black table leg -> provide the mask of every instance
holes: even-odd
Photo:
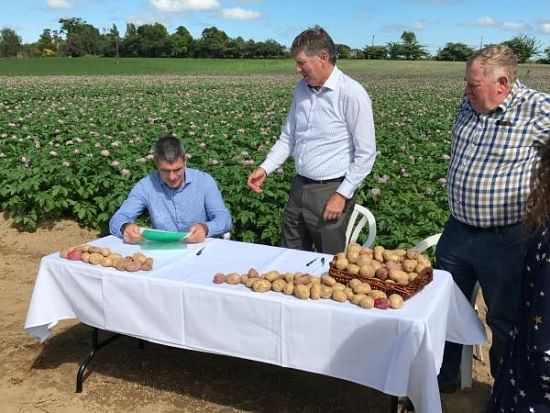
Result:
[[[390,413],[398,413],[398,404],[399,398],[396,396],[390,396]]]
[[[115,334],[104,341],[98,344],[98,329],[94,327],[92,329],[92,334],[91,347],[85,359],[81,364],[77,373],[76,384],[76,393],[81,393],[83,385],[84,378],[84,374],[88,365],[91,361],[95,355],[96,351],[103,347],[112,342],[116,339],[121,335]]]

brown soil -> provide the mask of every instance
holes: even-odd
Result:
[[[0,412],[164,412],[222,413],[237,412],[324,412],[389,412],[390,398],[382,393],[348,382],[327,377],[245,360],[171,348],[149,343],[141,349],[136,340],[123,336],[98,352],[94,359],[82,393],[75,393],[75,379],[78,366],[88,352],[91,330],[74,320],[62,321],[43,345],[24,333],[23,326],[35,279],[42,256],[65,247],[97,238],[98,234],[71,221],[63,220],[43,225],[34,233],[24,233],[17,231],[6,217],[0,217],[0,294],[1,300],[0,373]],[[485,362],[474,361],[474,379],[472,388],[442,397],[444,413],[482,412],[491,384],[487,361],[487,346],[483,346]],[[483,318],[485,306],[480,299],[480,311]]]

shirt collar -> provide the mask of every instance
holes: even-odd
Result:
[[[520,89],[524,88],[524,85],[518,80],[516,80],[506,98],[499,104],[495,110],[502,111],[500,112],[505,112],[512,103],[516,98]]]
[[[185,179],[184,184],[177,188],[172,188],[168,187],[164,181],[162,179],[159,172],[157,170],[157,175],[162,187],[168,190],[179,192],[184,189],[187,185],[193,182],[193,174],[189,168],[185,167]]]
[[[315,93],[320,93],[323,89],[327,89],[332,91],[336,89],[340,78],[340,74],[343,73],[336,67],[338,66],[334,66],[332,71],[328,78],[325,82],[319,89],[320,90],[316,90],[308,85],[309,90]]]

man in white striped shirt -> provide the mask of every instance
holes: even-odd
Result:
[[[296,63],[296,71],[303,78],[295,88],[292,104],[280,136],[263,163],[249,175],[247,183],[254,192],[259,192],[267,176],[281,166],[291,154],[294,158],[297,175],[293,179],[289,199],[284,212],[281,243],[284,247],[330,253],[336,253],[345,250],[345,232],[355,201],[356,191],[373,166],[376,154],[375,135],[371,101],[366,91],[360,84],[343,73],[336,66],[336,48],[328,33],[319,26],[304,31],[293,40],[291,53]]]

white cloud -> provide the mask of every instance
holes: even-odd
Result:
[[[482,26],[492,26],[496,25],[496,21],[491,18],[486,16],[477,20],[477,25]]]
[[[48,7],[56,9],[70,9],[73,7],[71,3],[69,1],[65,0],[47,0],[47,3]]]
[[[510,31],[514,31],[519,32],[528,30],[528,28],[525,24],[516,22],[502,22],[501,27],[502,29]]]
[[[159,10],[164,12],[175,13],[182,13],[194,11],[203,11],[214,10],[220,8],[220,4],[218,0],[149,0],[152,6]]]
[[[261,17],[260,13],[255,11],[247,10],[238,7],[236,8],[230,8],[222,10],[221,14],[224,19],[233,20],[252,20],[257,19]]]
[[[544,32],[542,33],[550,34],[550,21],[547,21],[540,23],[539,27],[539,31]]]

